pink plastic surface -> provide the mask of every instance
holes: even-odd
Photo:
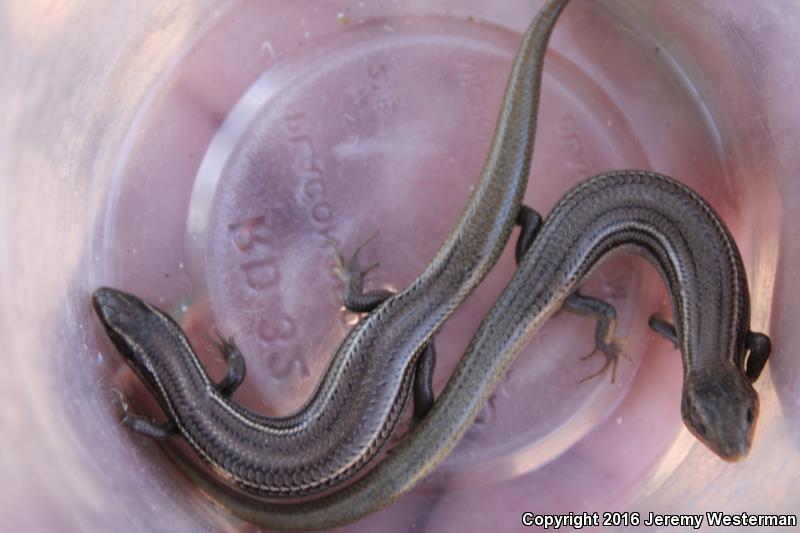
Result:
[[[478,178],[519,36],[542,2],[285,1],[224,4],[138,2],[46,9],[24,1],[6,3],[0,54],[9,66],[0,90],[5,112],[0,131],[0,327],[5,344],[6,371],[0,374],[0,514],[8,531],[216,531],[246,527],[188,485],[155,444],[119,427],[108,388],[116,385],[147,405],[147,393],[110,347],[89,307],[89,294],[100,284],[126,289],[175,314],[216,377],[223,368],[201,339],[213,326],[235,336],[247,358],[248,378],[234,399],[263,414],[284,415],[301,405],[356,316],[344,311],[327,236],[349,249],[378,232],[363,254],[364,264],[380,261],[367,286],[402,289],[419,274],[446,236]],[[567,188],[594,173],[621,168],[647,168],[670,174],[700,191],[722,215],[739,243],[750,278],[754,329],[770,333],[776,351],[758,385],[762,406],[753,452],[742,464],[725,464],[691,437],[680,422],[680,355],[645,326],[649,314],[670,309],[658,274],[640,259],[617,258],[592,277],[585,291],[615,304],[626,353],[613,384],[608,375],[579,385],[603,360],[578,361],[593,345],[593,322],[558,313],[520,356],[480,418],[449,458],[410,495],[347,531],[504,531],[519,527],[521,513],[665,512],[799,513],[800,364],[794,355],[798,256],[794,221],[799,209],[800,74],[800,4],[792,2],[706,1],[638,2],[573,0],[558,23],[547,58],[533,171],[525,202],[546,214]],[[473,332],[514,269],[510,251],[437,337],[436,389],[440,391]]]

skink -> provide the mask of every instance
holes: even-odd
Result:
[[[674,330],[660,321],[660,329],[679,344],[682,353],[684,380],[681,409],[685,424],[694,435],[725,460],[737,460],[749,452],[758,413],[758,396],[751,383],[758,377],[770,353],[769,337],[749,331],[749,296],[747,280],[738,249],[720,218],[700,196],[672,179],[652,172],[624,171],[599,175],[577,186],[558,203],[521,256],[519,268],[482,323],[442,393],[421,423],[379,464],[358,481],[333,494],[301,505],[281,506],[252,499],[221,484],[178,453],[169,450],[174,460],[196,485],[237,516],[256,525],[282,530],[325,529],[344,525],[390,504],[428,474],[449,452],[472,423],[508,367],[545,321],[574,296],[582,281],[608,257],[623,250],[639,253],[655,265],[668,286],[675,323]],[[613,338],[613,316],[599,337]]]
[[[233,343],[223,340],[220,344],[231,365],[228,376],[221,384],[213,384],[181,329],[168,315],[130,294],[108,288],[96,289],[92,302],[108,336],[156,398],[169,419],[160,425],[128,413],[124,420],[137,432],[163,437],[179,433],[210,468],[233,485],[264,497],[295,497],[313,494],[343,482],[372,460],[383,447],[405,409],[418,356],[447,317],[479,283],[499,258],[514,226],[529,176],[545,48],[553,27],[567,0],[550,0],[538,14],[525,35],[511,73],[494,138],[478,184],[453,231],[426,270],[407,289],[385,300],[351,330],[337,350],[310,400],[296,413],[284,418],[262,417],[231,402],[229,396],[244,377],[243,359]],[[360,289],[360,278],[351,284]]]

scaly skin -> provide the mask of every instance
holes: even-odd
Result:
[[[477,187],[446,242],[422,274],[407,289],[389,298],[351,330],[338,348],[313,395],[299,411],[285,418],[266,418],[241,407],[229,400],[230,386],[221,389],[211,381],[179,326],[160,310],[127,293],[108,288],[97,289],[93,296],[94,307],[109,337],[158,400],[169,420],[161,427],[126,412],[125,419],[132,428],[152,436],[167,436],[176,430],[212,470],[241,489],[270,498],[308,496],[338,485],[367,465],[384,446],[405,409],[418,356],[440,326],[480,282],[500,257],[513,229],[528,180],[536,124],[544,53],[553,25],[568,0],[551,0],[542,8],[525,35],[511,73],[495,135]]]
[[[758,396],[751,384],[762,370],[771,349],[768,337],[749,330],[749,292],[741,257],[727,229],[711,207],[694,192],[670,178],[652,172],[622,171],[597,176],[577,186],[558,203],[521,259],[517,272],[483,321],[444,390],[422,422],[391,453],[362,478],[334,494],[309,502],[288,506],[259,501],[225,487],[173,449],[167,449],[175,462],[200,489],[241,519],[265,527],[282,530],[313,530],[342,526],[389,505],[419,482],[446,456],[470,426],[513,360],[547,319],[570,298],[593,269],[616,252],[634,251],[653,263],[666,281],[677,323],[676,336],[684,362],[683,417],[689,430],[721,458],[735,462],[749,452],[758,413]]]

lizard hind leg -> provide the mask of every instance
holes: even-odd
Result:
[[[622,347],[623,341],[614,337],[616,328],[616,311],[612,305],[602,300],[584,295],[577,291],[565,299],[564,309],[572,313],[597,319],[595,334],[595,346],[592,351],[580,359],[587,360],[599,350],[606,358],[605,364],[597,371],[581,379],[578,383],[586,382],[604,373],[610,366],[612,370],[611,383],[615,382],[619,356],[623,354]]]

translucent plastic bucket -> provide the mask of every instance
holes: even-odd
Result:
[[[326,235],[350,249],[379,230],[362,260],[382,263],[368,278],[371,287],[403,288],[419,273],[448,233],[478,176],[518,38],[542,2],[418,1],[277,1],[226,3],[152,2],[47,6],[26,2],[4,3],[0,52],[5,68],[0,93],[0,320],[6,367],[0,375],[0,453],[3,527],[11,531],[187,531],[233,529],[243,524],[188,485],[157,445],[120,427],[108,389],[119,386],[147,407],[148,394],[116,356],[91,311],[88,295],[101,283],[129,290],[169,311],[181,320],[215,376],[222,366],[202,345],[201,335],[213,326],[234,335],[248,358],[248,378],[235,400],[265,414],[285,414],[298,407],[311,391],[334,348],[357,317],[343,311]],[[615,303],[626,348],[615,384],[606,376],[578,385],[601,361],[578,361],[592,347],[593,323],[559,313],[523,352],[474,427],[444,464],[408,496],[350,530],[480,531],[521,527],[521,515],[619,511],[665,513],[800,514],[800,362],[792,355],[800,252],[793,239],[800,200],[800,105],[799,3],[738,0],[639,2],[573,0],[556,27],[547,59],[534,167],[525,201],[545,214],[567,188],[598,171],[647,167],[673,176],[699,190],[720,212],[740,245],[751,283],[753,329],[770,333],[776,351],[757,386],[762,407],[752,454],[740,464],[725,464],[691,437],[680,422],[680,355],[645,326],[650,313],[668,310],[665,288],[654,270],[639,259],[619,258],[592,277],[585,290]],[[440,357],[435,383],[440,391],[479,321],[514,270],[509,253],[436,339]]]

